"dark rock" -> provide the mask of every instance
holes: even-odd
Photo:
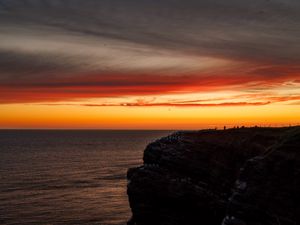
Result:
[[[132,212],[132,217],[128,224],[143,225],[225,225],[258,225],[279,224],[283,225],[297,224],[299,212],[298,196],[299,184],[299,162],[300,128],[255,128],[216,130],[206,130],[195,132],[179,132],[151,143],[146,148],[144,154],[144,166],[128,169],[128,193],[130,205]]]
[[[245,224],[251,225],[280,224],[299,224],[300,220],[299,196],[298,193],[300,189],[300,159],[299,155],[300,147],[300,129],[292,129],[288,132],[284,133],[279,142],[263,155],[252,159],[248,160],[239,176],[237,183],[245,183],[245,188],[241,189],[236,185],[228,206],[227,218],[233,217],[245,222]],[[234,225],[230,221],[225,219],[223,224]]]

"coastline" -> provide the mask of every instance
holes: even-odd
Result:
[[[295,195],[299,188],[299,162],[300,126],[295,127],[271,128],[261,128],[257,127],[220,130],[209,130],[176,132],[151,143],[146,148],[144,152],[144,164],[136,168],[130,168],[127,173],[128,183],[127,191],[132,212],[132,217],[128,224],[143,225],[157,224],[180,225],[209,224],[214,225],[253,224],[296,224]]]

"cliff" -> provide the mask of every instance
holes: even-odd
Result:
[[[128,224],[133,225],[233,225],[294,225],[299,224],[299,194],[300,186],[299,182],[300,140],[300,127],[292,127],[288,128],[246,128],[222,130],[206,130],[191,132],[178,132],[149,144],[144,151],[144,164],[137,168],[128,169],[128,187],[127,191],[132,212],[132,217]]]

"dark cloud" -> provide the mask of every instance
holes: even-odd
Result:
[[[31,74],[35,76],[38,74],[51,74],[57,72],[61,73],[71,71],[78,70],[78,63],[73,62],[76,60],[70,58],[66,56],[53,54],[47,53],[49,54],[29,53],[17,51],[0,50],[0,64],[1,72],[0,81],[4,79],[4,78],[11,79],[14,75],[20,78],[26,76],[27,79],[30,79]]]

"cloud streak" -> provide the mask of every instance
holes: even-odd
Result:
[[[287,76],[278,76],[265,78],[264,76],[255,76],[251,75],[245,76],[216,75],[204,76],[190,75],[178,76],[166,75],[162,76],[142,74],[138,75],[114,74],[92,74],[88,75],[81,75],[73,76],[71,81],[68,77],[57,76],[51,79],[45,80],[45,78],[17,79],[8,79],[0,81],[0,103],[15,103],[38,102],[65,101],[78,100],[94,98],[137,96],[143,96],[173,94],[202,93],[231,90],[241,91],[248,90],[258,92],[260,88],[266,90],[279,85],[286,81]],[[291,74],[289,80],[295,79],[295,75]]]
[[[42,104],[40,105],[55,106],[73,106],[96,107],[225,107],[248,106],[263,106],[276,103],[282,103],[290,105],[299,105],[300,95],[278,96],[271,95],[266,94],[262,95],[252,94],[246,94],[244,95],[228,96],[220,98],[207,98],[188,100],[182,100],[166,99],[162,101],[156,98],[149,99],[138,99],[134,101],[126,101],[128,102],[120,101],[112,101],[110,102],[106,100],[106,103],[50,103]],[[246,101],[231,101],[234,99],[246,99]]]
[[[243,106],[258,106],[270,104],[270,102],[233,102],[213,103],[181,103],[171,103],[167,102],[161,103],[141,103],[138,102],[134,103],[130,103],[110,104],[83,104],[80,106],[97,107],[117,106],[130,107],[218,107]]]

